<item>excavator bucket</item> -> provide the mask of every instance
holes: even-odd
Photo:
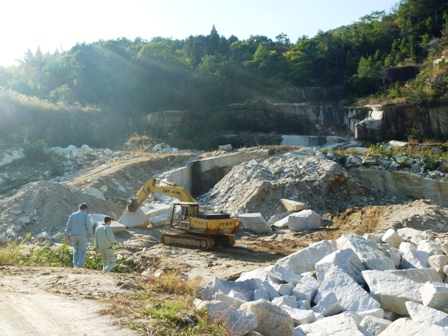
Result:
[[[147,227],[150,223],[148,218],[140,208],[139,208],[135,211],[127,211],[120,217],[119,222],[125,225],[126,225],[126,227],[130,228],[134,227],[141,228]]]

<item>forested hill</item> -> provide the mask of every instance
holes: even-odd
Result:
[[[413,101],[418,103],[445,95],[448,81],[444,61],[434,72],[432,61],[441,57],[448,47],[448,2],[444,0],[401,0],[390,13],[374,12],[360,18],[357,22],[326,32],[321,31],[313,38],[304,36],[293,42],[283,33],[272,39],[257,35],[243,41],[234,36],[226,37],[219,34],[219,27],[213,27],[208,35],[191,36],[182,40],[176,40],[160,37],[148,41],[140,38],[133,41],[124,38],[77,45],[67,51],[44,54],[39,50],[25,54],[19,66],[0,67],[0,86],[31,96],[42,98],[63,106],[75,104],[91,105],[113,114],[133,116],[156,111],[175,109],[208,112],[231,103],[260,100],[296,101],[293,87],[327,86],[341,86],[348,101],[373,94],[392,101]],[[420,76],[409,85],[385,81],[385,68],[419,66]]]

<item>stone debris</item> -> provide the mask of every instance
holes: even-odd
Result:
[[[257,327],[251,329],[265,335],[382,335],[424,335],[429,330],[431,335],[448,335],[448,284],[443,283],[440,272],[446,256],[437,254],[442,244],[426,244],[434,249],[427,252],[412,250],[432,255],[434,260],[429,268],[420,268],[398,269],[393,265],[392,258],[382,251],[392,248],[388,239],[379,240],[377,244],[369,240],[354,234],[340,236],[336,241],[322,240],[277,261],[272,267],[267,267],[243,273],[237,281],[227,281],[215,278],[199,290],[199,297],[205,301],[219,300],[232,308],[252,312],[255,316]],[[412,237],[427,237],[428,232],[413,230]],[[385,237],[406,237],[394,230]],[[226,326],[229,322],[224,315],[216,320]],[[402,252],[396,249],[402,258],[410,251]],[[237,292],[241,300],[231,299]]]

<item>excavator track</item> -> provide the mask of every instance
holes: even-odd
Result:
[[[188,234],[182,233],[168,232],[164,232],[161,237],[161,241],[164,245],[184,247],[198,248],[204,250],[209,250],[213,249],[215,245],[213,238],[205,236],[199,236]]]

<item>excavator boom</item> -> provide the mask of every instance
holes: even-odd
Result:
[[[171,227],[178,232],[167,232],[163,233],[161,239],[163,244],[176,246],[195,247],[208,250],[217,245],[225,247],[233,246],[235,243],[234,233],[238,232],[239,228],[239,221],[235,218],[231,218],[229,214],[224,213],[214,214],[209,214],[201,212],[199,208],[199,204],[186,189],[174,183],[151,178],[146,182],[127,206],[127,211],[120,219],[121,222],[129,227],[131,223],[135,226],[147,226],[148,220],[143,211],[139,209],[145,200],[153,193],[165,195],[178,199],[180,202],[173,205],[171,220]]]
[[[127,205],[127,210],[131,212],[135,212],[151,194],[155,193],[160,194],[166,195],[177,199],[183,202],[197,202],[185,188],[174,183],[166,181],[159,180],[152,178],[147,181],[137,193],[135,198]]]

